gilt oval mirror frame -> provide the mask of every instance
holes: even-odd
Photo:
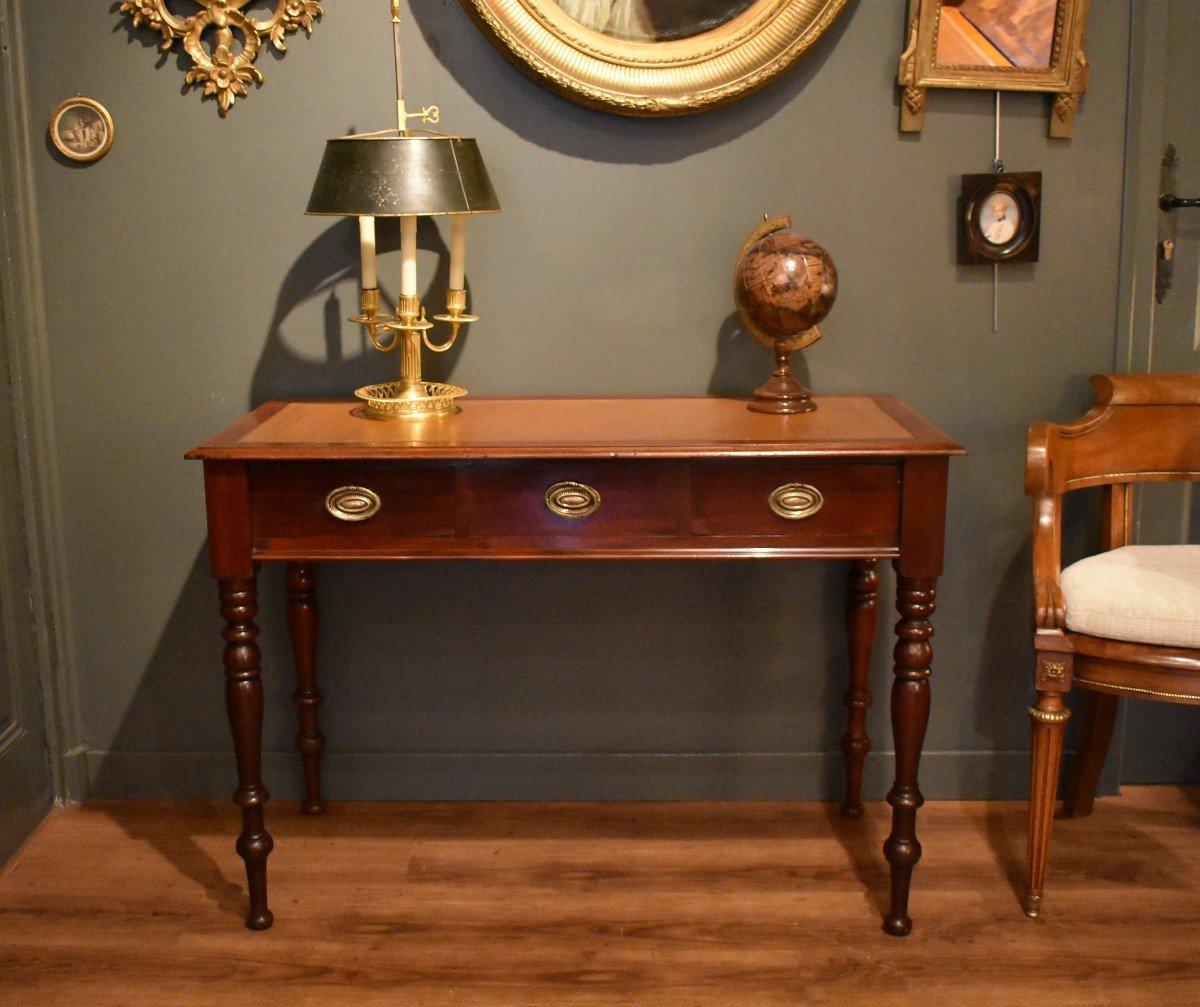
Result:
[[[461,0],[465,8],[507,59],[536,80],[569,99],[591,107],[632,116],[651,117],[690,114],[735,101],[763,87],[799,58],[833,22],[848,0]]]
[[[921,131],[928,88],[949,88],[1046,92],[1056,94],[1050,115],[1049,136],[1071,137],[1080,98],[1088,83],[1089,65],[1083,51],[1085,23],[1090,0],[909,0],[909,43],[900,58],[898,79],[904,90],[901,106],[901,132]]]

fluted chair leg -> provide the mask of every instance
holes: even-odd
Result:
[[[1071,715],[1063,703],[1062,695],[1057,692],[1039,692],[1036,705],[1029,708],[1032,724],[1032,735],[1028,853],[1028,889],[1025,907],[1026,915],[1034,919],[1040,914],[1048,849],[1053,819],[1065,724]]]

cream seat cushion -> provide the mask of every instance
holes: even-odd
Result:
[[[1062,571],[1061,584],[1066,606],[1066,627],[1071,630],[1097,636],[1165,646],[1200,647],[1200,545],[1175,545],[1167,546],[1126,546],[1080,560]]]

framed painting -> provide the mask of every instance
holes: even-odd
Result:
[[[999,262],[1037,261],[1039,252],[1042,176],[1040,172],[963,175],[959,205],[958,260],[960,264]]]
[[[909,0],[909,42],[899,60],[898,82],[904,89],[901,105],[901,132],[918,132],[922,128],[927,88],[1038,91],[1054,94],[1049,130],[1051,137],[1071,137],[1081,95],[1086,91],[1090,67],[1083,50],[1086,19],[1090,0]]]
[[[507,58],[531,77],[570,99],[589,106],[626,115],[647,117],[691,114],[737,100],[763,87],[795,62],[833,22],[848,0],[461,0],[467,11]]]
[[[64,100],[52,110],[48,136],[56,150],[70,160],[84,163],[97,161],[110,150],[114,137],[114,125],[111,115],[103,105],[93,99],[80,96]]]

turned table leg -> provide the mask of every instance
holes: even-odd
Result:
[[[876,570],[877,560],[853,560],[848,576],[846,606],[846,625],[849,665],[849,679],[843,702],[847,709],[847,726],[841,744],[845,759],[846,786],[841,811],[845,817],[855,819],[862,816],[861,790],[864,762],[871,746],[866,730],[867,711],[872,702],[869,685],[871,647],[877,620],[878,576]]]
[[[921,848],[916,836],[916,814],[924,801],[918,785],[918,765],[929,714],[930,697],[929,682],[932,648],[929,641],[933,631],[928,620],[935,608],[936,579],[899,575],[897,585],[897,608],[901,617],[896,627],[897,640],[894,653],[894,679],[891,697],[891,715],[895,748],[896,778],[886,800],[893,807],[892,830],[884,845],[884,853],[890,865],[891,881],[891,905],[884,922],[884,931],[895,936],[906,936],[911,930],[908,902],[912,871],[921,856]]]
[[[258,610],[255,578],[219,580],[221,613],[225,621],[222,636],[226,642],[223,657],[226,680],[226,702],[235,748],[239,785],[232,799],[242,810],[242,829],[235,848],[246,864],[250,908],[245,923],[249,929],[262,930],[271,927],[273,917],[267,906],[266,863],[274,843],[264,825],[264,807],[269,797],[261,776],[261,743],[263,708],[263,691],[260,673],[260,652],[256,641],[259,631],[254,621]]]
[[[321,792],[321,757],[325,747],[325,740],[319,726],[319,707],[322,697],[316,683],[317,608],[315,566],[310,563],[288,563],[286,581],[288,626],[295,660],[297,688],[292,698],[298,713],[299,726],[295,746],[302,760],[305,784],[305,798],[301,806],[304,814],[322,814],[327,807]]]

